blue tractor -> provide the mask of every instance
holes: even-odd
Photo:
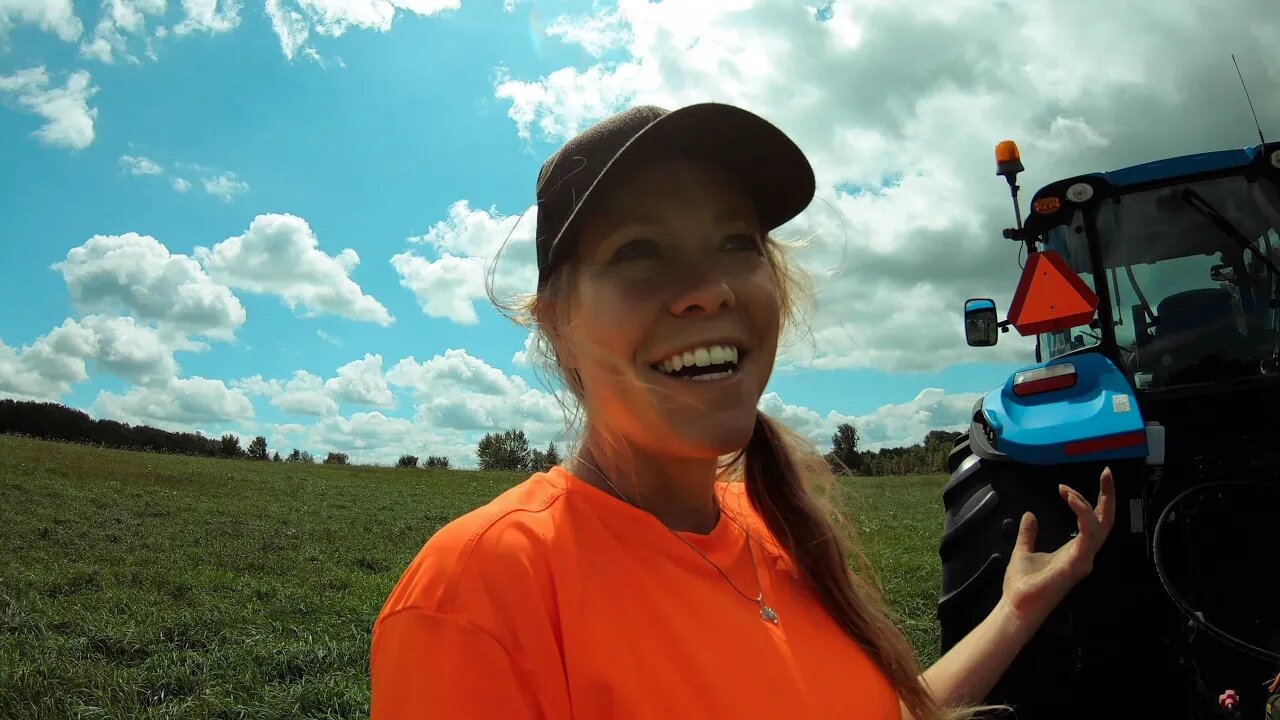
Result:
[[[1015,177],[1023,168],[1015,143],[997,145],[997,167],[1010,186],[1018,224],[1003,234],[1026,248],[1027,261],[1007,316],[1000,320],[992,299],[970,299],[963,310],[969,345],[992,346],[1009,328],[1036,339],[1036,362],[1018,370],[974,405],[969,431],[958,438],[948,461],[939,617],[943,652],[967,634],[996,604],[1022,512],[1033,511],[1040,520],[1038,550],[1052,551],[1075,533],[1075,519],[1056,492],[1063,482],[1096,502],[1100,469],[1112,467],[1119,497],[1116,524],[1089,577],[1075,589],[1013,663],[987,701],[1014,705],[1018,718],[1280,718],[1280,474],[1280,142],[1180,157],[1057,180],[1034,193],[1024,225]]]

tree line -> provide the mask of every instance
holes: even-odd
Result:
[[[329,452],[321,461],[311,452],[294,448],[283,459],[278,451],[272,452],[264,436],[255,436],[246,447],[242,447],[240,438],[233,434],[225,434],[218,438],[208,437],[200,433],[172,432],[145,425],[132,425],[108,419],[93,419],[85,412],[56,403],[0,399],[0,434],[22,435],[41,439],[88,444],[117,449],[218,458],[226,458],[308,464],[345,465],[350,463],[348,453]],[[449,468],[448,457],[430,456],[422,467],[431,468]],[[405,458],[413,457],[412,467],[417,467],[417,458],[412,456],[401,457],[400,467],[406,467]]]
[[[920,443],[910,446],[883,448],[873,452],[859,449],[860,438],[857,430],[851,423],[844,423],[838,426],[832,438],[832,450],[825,456],[835,474],[875,476],[945,473],[947,458],[961,432],[934,430],[929,432]]]
[[[93,419],[85,412],[56,403],[0,399],[0,433],[24,435],[43,439],[82,443],[120,449],[221,458],[243,458],[265,461],[336,465],[349,465],[349,455],[341,452],[329,452],[321,461],[310,452],[294,448],[284,457],[270,450],[265,436],[256,436],[244,449],[237,435],[227,434],[215,439],[199,433],[171,432],[144,425],[132,425],[108,419]],[[868,451],[859,449],[859,433],[851,423],[839,425],[832,438],[832,449],[825,457],[836,474],[881,475],[931,474],[945,472],[946,460],[959,433],[940,430],[930,431],[919,444]],[[543,450],[531,447],[524,430],[513,430],[485,434],[477,446],[476,455],[480,469],[528,472],[544,471],[562,461],[554,441]],[[398,459],[395,466],[404,468],[449,469],[449,457],[433,455],[421,460],[418,456],[405,454]]]

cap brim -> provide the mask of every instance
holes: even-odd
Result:
[[[613,158],[582,197],[552,245],[551,257],[564,254],[562,239],[569,237],[589,204],[590,197],[632,163],[655,157],[700,160],[718,166],[737,179],[756,207],[762,230],[771,231],[794,218],[806,209],[814,197],[816,184],[812,167],[801,149],[778,128],[761,117],[738,107],[717,103],[701,103],[674,110],[656,120],[630,140]]]

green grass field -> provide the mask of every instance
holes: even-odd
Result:
[[[373,620],[401,572],[432,531],[524,478],[502,473],[407,470],[198,459],[98,449],[0,436],[0,718],[367,718],[369,634]],[[851,479],[861,498],[853,515],[881,580],[923,662],[936,658],[937,630],[933,615],[940,572],[935,546],[941,530],[941,477]]]

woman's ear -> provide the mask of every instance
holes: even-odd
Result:
[[[574,370],[577,366],[576,356],[572,348],[572,344],[564,331],[568,323],[567,313],[563,312],[562,308],[553,303],[548,303],[546,307],[539,307],[539,324],[546,339],[550,344],[558,365],[567,370]]]

